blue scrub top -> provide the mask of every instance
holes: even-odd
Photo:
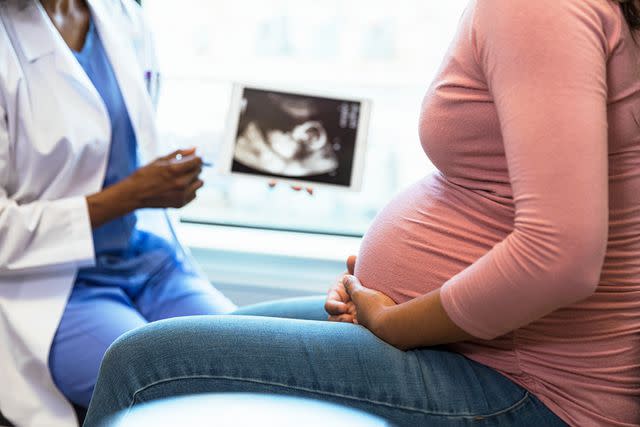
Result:
[[[116,284],[134,278],[136,283],[141,284],[145,279],[170,258],[176,259],[175,247],[156,236],[136,229],[136,216],[134,212],[114,220],[94,230],[93,237],[96,256],[96,267],[79,270],[76,285],[80,281],[96,284]],[[110,62],[93,22],[92,20],[82,51],[73,53],[102,98],[108,111],[112,132],[108,162],[103,188],[109,187],[131,175],[138,168],[137,141],[125,102]]]

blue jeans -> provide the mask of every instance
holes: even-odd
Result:
[[[228,392],[270,393],[319,399],[358,408],[385,418],[395,425],[462,426],[565,426],[563,422],[530,393],[495,371],[455,353],[439,348],[428,348],[403,352],[383,342],[363,327],[351,324],[327,322],[323,307],[324,298],[308,298],[260,305],[239,310],[232,316],[205,316],[175,319],[153,323],[123,336],[108,350],[102,365],[98,382],[84,427],[99,426],[108,416],[141,403],[168,397],[195,393]]]

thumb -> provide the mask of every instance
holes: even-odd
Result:
[[[161,157],[161,159],[166,160],[170,160],[174,159],[179,155],[183,156],[187,156],[195,154],[197,148],[193,147],[192,148],[184,149],[177,150],[165,156]]]
[[[357,256],[352,255],[348,257],[347,264],[348,271],[350,275],[354,275],[355,273],[355,268]]]
[[[342,281],[344,286],[352,301],[356,302],[357,294],[361,290],[362,286],[359,281],[355,276],[351,275],[345,275]]]

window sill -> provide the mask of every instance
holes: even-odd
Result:
[[[187,246],[204,272],[214,285],[241,305],[265,300],[285,297],[324,294],[339,274],[345,271],[345,262],[348,256],[358,253],[361,239],[353,237],[330,236],[276,231],[247,229],[219,226],[214,226],[180,223],[176,230],[183,244]]]
[[[259,255],[269,255],[312,260],[345,262],[348,256],[358,253],[361,238],[341,236],[310,234],[294,232],[264,230],[222,226],[180,223],[177,230],[182,242],[192,249],[199,249]]]

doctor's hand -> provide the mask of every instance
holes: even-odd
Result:
[[[202,167],[202,159],[195,154],[195,148],[186,150],[179,150],[160,158],[136,171],[129,177],[93,195],[87,197],[87,205],[92,228],[96,228],[106,223],[136,210],[144,208],[181,208],[195,199],[197,190],[203,186],[203,182],[199,177]]]
[[[132,195],[137,202],[138,208],[181,208],[195,199],[196,193],[204,184],[199,177],[202,170],[202,159],[195,154],[195,149],[176,151],[166,156],[159,158],[150,164],[139,169],[122,183],[128,185]]]
[[[350,323],[358,323],[356,315],[356,308],[344,286],[343,279],[348,275],[353,275],[355,270],[356,256],[350,256],[347,261],[347,271],[337,279],[336,283],[331,287],[328,293],[324,308],[329,315],[328,320],[330,321]]]

